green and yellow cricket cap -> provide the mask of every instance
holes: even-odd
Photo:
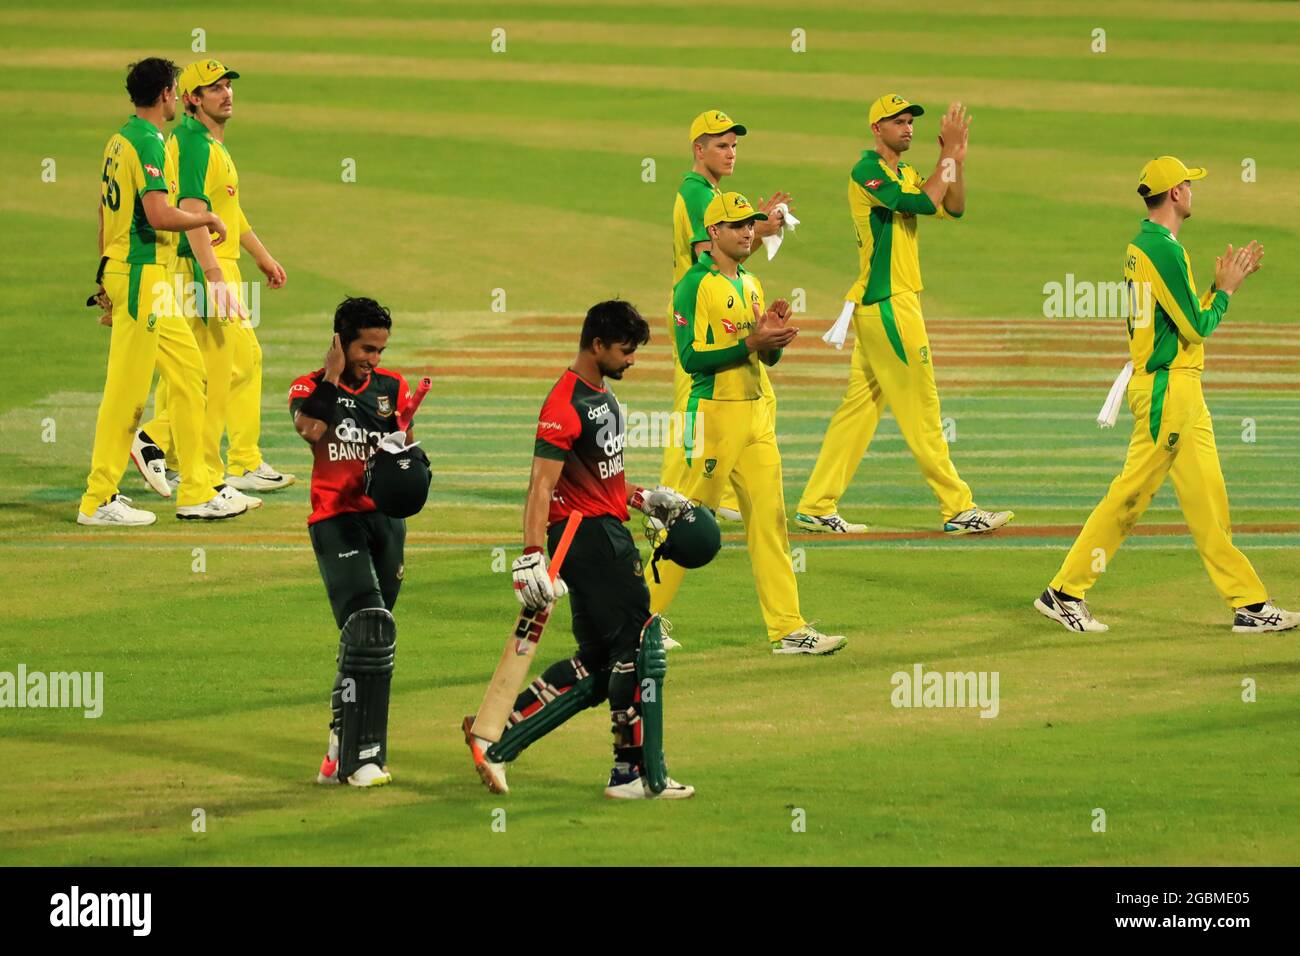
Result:
[[[193,62],[186,66],[181,72],[178,84],[178,95],[182,96],[200,87],[212,84],[226,76],[233,80],[239,78],[240,73],[227,69],[220,61],[213,59],[206,59]]]
[[[768,220],[768,215],[755,209],[745,197],[736,191],[714,196],[705,212],[703,223],[705,227],[724,222],[742,222],[752,220]]]
[[[881,120],[892,117],[905,111],[911,113],[915,118],[924,114],[924,109],[918,105],[914,104],[897,94],[891,93],[883,96],[872,103],[869,112],[869,123],[873,125]]]
[[[1166,155],[1152,160],[1145,164],[1141,172],[1137,192],[1142,196],[1158,195],[1186,181],[1203,179],[1208,174],[1205,168],[1189,168],[1175,157]]]
[[[738,136],[747,135],[747,128],[731,119],[726,113],[716,110],[708,110],[698,115],[691,124],[690,139],[692,143],[701,135],[721,135],[732,131]]]

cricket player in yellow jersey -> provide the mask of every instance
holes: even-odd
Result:
[[[216,248],[197,230],[181,238],[177,272],[181,286],[195,289],[193,314],[187,315],[204,356],[207,375],[204,449],[213,484],[225,494],[256,508],[261,501],[241,492],[275,490],[292,484],[295,476],[278,473],[262,459],[258,445],[260,425],[261,351],[248,313],[239,263],[241,246],[252,255],[273,290],[285,285],[285,272],[262,245],[242,209],[237,168],[224,142],[225,127],[233,112],[233,81],[240,76],[213,58],[190,63],[180,75],[180,95],[187,113],[166,146],[180,174],[179,202],[182,209],[214,209],[230,226],[229,240]],[[162,495],[168,490],[163,473],[163,455],[169,447],[166,388],[161,385],[155,397],[155,417],[138,433],[133,454],[151,486]],[[229,477],[221,455],[221,439],[229,432]]]
[[[1180,507],[1212,582],[1234,614],[1234,633],[1281,631],[1300,626],[1300,614],[1276,607],[1249,561],[1232,543],[1229,505],[1209,411],[1201,389],[1205,341],[1218,326],[1244,279],[1259,268],[1263,248],[1254,242],[1235,251],[1231,245],[1216,261],[1214,284],[1204,296],[1197,296],[1189,255],[1177,239],[1181,226],[1192,214],[1192,182],[1206,177],[1204,168],[1189,168],[1173,156],[1163,156],[1144,165],[1137,188],[1150,213],[1125,251],[1124,274],[1129,293],[1128,331],[1132,370],[1126,393],[1135,421],[1123,470],[1086,522],[1055,578],[1034,603],[1039,612],[1076,632],[1104,632],[1109,628],[1092,616],[1084,598],[1168,476],[1172,477]]]
[[[885,407],[890,408],[921,472],[939,501],[944,531],[950,534],[984,533],[1000,528],[1013,518],[1012,511],[991,512],[976,508],[969,486],[956,473],[944,438],[930,346],[920,306],[921,281],[917,235],[918,216],[957,220],[965,211],[964,159],[967,147],[969,119],[960,104],[953,104],[940,123],[940,158],[927,179],[900,158],[911,146],[914,119],[925,110],[894,93],[874,101],[868,115],[875,143],[851,170],[848,198],[859,246],[860,276],[844,298],[857,303],[852,320],[856,339],[847,391],[831,422],[796,513],[795,523],[806,530],[836,533],[861,533],[867,526],[844,521],[837,506],[866,452]]]
[[[99,208],[99,301],[106,306],[111,333],[106,380],[96,423],[91,469],[76,521],[81,525],[122,527],[153,524],[156,515],[133,507],[118,488],[156,366],[174,394],[175,439],[180,471],[177,517],[209,520],[234,516],[246,510],[217,495],[208,481],[199,445],[204,406],[202,357],[174,299],[169,279],[177,231],[194,228],[215,230],[219,242],[226,238],[226,224],[213,211],[185,212],[171,204],[177,173],[166,157],[161,126],[176,116],[176,66],[166,59],[148,58],[130,66],[126,85],[136,112],[110,139],[103,154]]]
[[[760,362],[773,367],[798,332],[789,322],[790,305],[781,299],[766,310],[761,285],[740,263],[749,256],[755,236],[754,223],[765,218],[742,195],[733,192],[714,197],[703,218],[711,244],[677,284],[674,294],[674,330],[679,360],[692,381],[687,403],[687,429],[696,432],[702,440],[686,451],[687,472],[678,493],[713,510],[729,483],[736,490],[761,610],[774,654],[829,654],[844,646],[845,638],[820,634],[802,618],[789,546],[779,452],[769,403],[763,395]],[[652,613],[662,613],[672,601],[686,571],[671,560],[659,560],[650,587]]]
[[[721,193],[719,180],[734,173],[739,137],[747,134],[747,129],[719,110],[707,110],[693,120],[690,132],[694,161],[692,169],[685,174],[674,201],[673,222],[673,281],[674,287],[692,266],[700,253],[710,246],[703,222],[704,213],[712,199]],[[677,355],[675,333],[670,302],[668,330],[674,356],[673,432],[665,449],[661,479],[662,485],[677,488],[687,472],[685,450],[693,436],[681,429],[691,385],[691,377],[683,371]],[[779,191],[766,201],[760,199],[759,208],[768,218],[755,224],[755,251],[762,237],[779,233],[784,221],[783,205],[791,202],[789,194]],[[735,491],[729,486],[724,489],[717,509],[719,516],[731,520],[741,520]],[[760,385],[775,420],[776,402],[765,368],[759,365]]]

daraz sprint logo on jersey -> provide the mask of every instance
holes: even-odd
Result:
[[[597,462],[599,474],[602,480],[621,474],[624,470],[623,451],[625,445],[624,414],[621,406],[618,412],[613,412],[607,402],[587,412],[590,420],[600,420],[600,426],[597,432],[596,440],[605,456],[606,460]]]
[[[379,431],[369,431],[359,428],[351,418],[344,418],[335,427],[335,435],[338,441],[331,441],[328,446],[329,461],[365,460],[370,457],[373,448],[383,436]]]

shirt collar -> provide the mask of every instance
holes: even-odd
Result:
[[[706,251],[700,254],[697,258],[697,263],[701,264],[712,273],[721,274],[720,270],[717,265],[710,252]],[[738,277],[746,273],[747,271],[742,264],[738,263],[737,268]]]
[[[683,176],[683,182],[694,179],[706,186],[711,190],[715,192],[719,192],[719,187],[714,184],[705,176],[693,170],[689,170]]]
[[[1154,222],[1149,219],[1144,219],[1141,228],[1141,232],[1159,234],[1172,238],[1172,232],[1166,227]]]

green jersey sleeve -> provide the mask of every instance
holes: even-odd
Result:
[[[1144,250],[1155,267],[1162,282],[1153,283],[1155,298],[1185,338],[1194,343],[1203,342],[1219,324],[1228,307],[1230,296],[1221,290],[1216,290],[1205,309],[1201,308],[1186,267],[1185,255],[1181,246],[1173,242],[1164,241],[1149,244]]]
[[[937,209],[929,196],[923,192],[917,193],[904,192],[900,184],[888,174],[878,159],[865,157],[854,166],[851,175],[853,180],[865,190],[874,203],[893,211],[918,215],[934,215]]]
[[[719,347],[707,341],[707,317],[698,312],[702,281],[710,273],[697,266],[685,275],[674,289],[674,328],[679,361],[683,370],[690,374],[709,374],[748,358],[748,346],[742,341],[733,346]],[[697,327],[701,318],[705,319],[703,326],[706,331],[700,332]]]
[[[684,181],[679,191],[682,197],[690,224],[691,238],[692,243],[706,241],[709,237],[703,223],[705,213],[715,194],[707,185],[697,179],[692,178]]]
[[[178,201],[190,198],[201,199],[211,210],[211,202],[207,192],[207,180],[210,152],[210,145],[206,138],[190,135],[177,138],[179,174],[179,190]]]
[[[137,131],[129,138],[139,160],[144,180],[139,190],[140,195],[152,191],[166,191],[168,187],[164,176],[165,162],[165,152],[163,144],[154,133],[140,133]]]

